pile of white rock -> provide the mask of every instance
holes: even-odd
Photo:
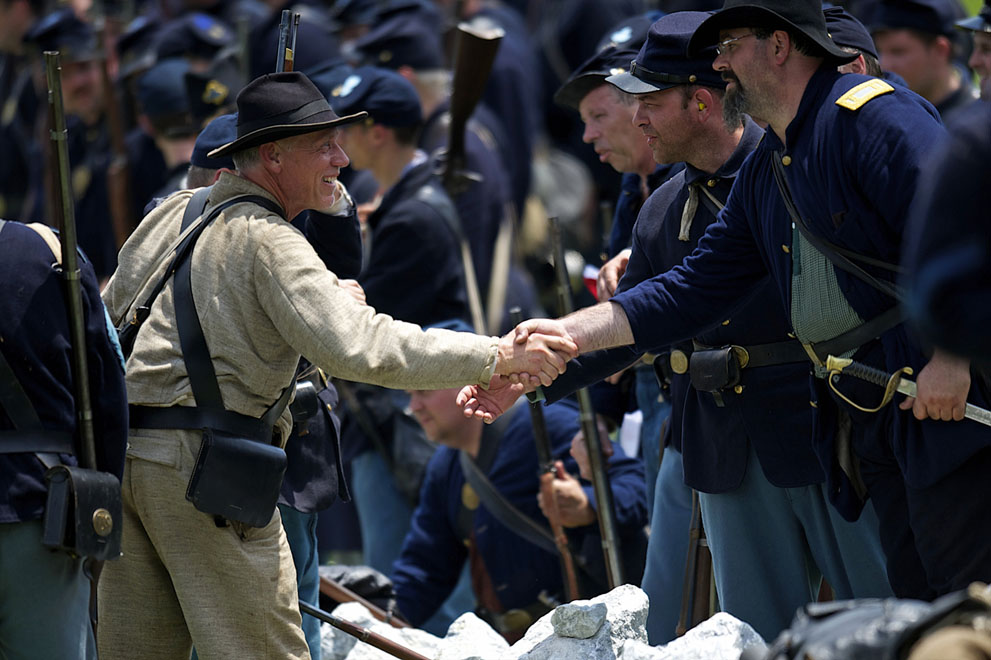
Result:
[[[375,620],[366,608],[356,603],[343,604],[334,610],[335,615],[368,629],[432,659],[441,660],[738,660],[743,650],[752,647],[766,649],[765,641],[748,625],[723,612],[714,616],[667,645],[652,647],[647,643],[646,624],[648,601],[646,594],[634,585],[624,585],[591,600],[576,601],[560,606],[534,623],[523,638],[511,646],[492,628],[472,613],[464,614],[453,623],[443,639],[417,629],[398,629]],[[323,629],[322,653],[325,660],[386,660],[393,657],[325,623]]]

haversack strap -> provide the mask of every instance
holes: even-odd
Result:
[[[859,266],[854,260],[876,267],[897,273],[902,270],[899,266],[846,249],[818,236],[809,229],[802,218],[794,202],[785,174],[781,152],[774,152],[771,157],[773,174],[786,207],[795,225],[807,241],[837,267],[847,272],[881,292],[897,300],[903,299],[902,291],[893,283],[876,277]]]

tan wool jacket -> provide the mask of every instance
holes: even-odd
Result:
[[[437,389],[472,383],[489,384],[494,367],[498,339],[437,329],[423,331],[416,325],[397,321],[353,299],[319,258],[300,231],[281,218],[254,204],[238,203],[223,211],[199,237],[192,256],[192,287],[195,304],[213,361],[226,409],[259,418],[291,382],[301,354],[333,376],[394,388]],[[147,406],[195,405],[182,357],[176,325],[171,279],[153,304],[127,362],[127,390],[130,403]],[[193,191],[181,191],[169,197],[143,220],[119,253],[119,266],[102,295],[115,325],[133,312],[163,275],[180,237],[181,217]],[[272,198],[264,189],[238,176],[224,172],[212,190],[206,212],[223,201],[242,193]],[[279,426],[284,439],[288,433],[289,417],[286,411]]]

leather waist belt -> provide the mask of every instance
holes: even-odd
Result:
[[[904,314],[900,305],[896,305],[870,320],[829,340],[813,343],[807,342],[802,344],[808,358],[817,366],[824,366],[826,359],[829,355],[839,356],[863,345],[903,322]]]
[[[754,368],[804,362],[809,358],[805,349],[799,340],[786,341],[747,346],[732,345],[741,368]],[[696,341],[693,341],[695,351],[715,350],[719,348],[703,345]]]
[[[157,407],[129,405],[129,428],[148,429],[180,429],[197,430],[209,428],[233,435],[240,436],[271,444],[273,427],[258,419],[228,410],[220,410],[198,407],[177,406],[167,407]]]
[[[75,454],[75,449],[72,434],[65,432],[61,432],[41,430],[2,430],[0,434],[0,454],[17,453],[52,453]]]

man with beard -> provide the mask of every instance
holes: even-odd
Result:
[[[725,101],[731,111],[745,111],[769,124],[765,137],[743,168],[718,222],[710,227],[691,257],[675,269],[561,321],[529,321],[517,329],[518,342],[533,333],[570,334],[582,352],[631,343],[640,350],[670,343],[718,322],[727,307],[764,275],[769,273],[790,316],[792,329],[813,363],[814,446],[824,466],[831,499],[845,517],[855,520],[869,496],[879,517],[889,580],[897,596],[930,598],[991,577],[991,548],[983,537],[991,512],[985,505],[991,486],[984,476],[991,467],[991,430],[970,420],[962,421],[966,401],[987,407],[987,394],[971,386],[970,363],[937,349],[926,351],[905,329],[890,268],[901,261],[901,238],[926,159],[945,136],[933,106],[913,93],[875,78],[836,72],[837,65],[854,58],[829,40],[819,2],[771,0],[749,3],[729,0],[724,8],[700,26],[690,44],[692,53],[718,41],[715,66],[729,82]],[[846,356],[890,372],[909,366],[917,373],[918,397],[867,413],[880,397],[876,387],[843,375],[826,381],[826,355]],[[461,392],[469,413],[485,416],[500,409],[495,393],[483,396],[477,388]],[[779,220],[787,209],[794,226]]]
[[[673,464],[665,451],[662,474],[677,466],[677,479],[698,491],[721,608],[752,625],[766,639],[788,626],[797,607],[817,598],[823,574],[840,598],[889,596],[875,518],[871,510],[853,525],[829,507],[824,474],[813,451],[811,441],[812,408],[808,404],[806,356],[800,344],[788,335],[791,330],[772,281],[766,276],[723,311],[722,324],[697,335],[694,342],[679,343],[655,360],[655,368],[665,359],[673,410],[670,425],[674,446],[682,451]],[[639,100],[634,122],[643,130],[656,162],[686,161],[686,168],[649,198],[636,222],[633,252],[618,291],[624,291],[683,262],[727,200],[742,163],[758,144],[763,132],[749,117],[723,110],[723,80],[710,66],[715,53],[710,49],[688,60],[684,53],[690,38],[708,14],[684,11],[657,20],[629,72],[611,76],[606,80]],[[673,540],[652,534],[643,586],[652,601],[647,630],[654,645],[673,638],[678,612],[667,614],[663,595],[671,590],[660,569]],[[549,400],[557,400],[604,363],[635,359],[636,351],[620,348],[584,358],[544,392]],[[748,362],[733,354],[741,373],[736,382],[715,382],[713,357],[725,346],[736,346]],[[688,539],[687,524],[680,532],[682,568]]]

